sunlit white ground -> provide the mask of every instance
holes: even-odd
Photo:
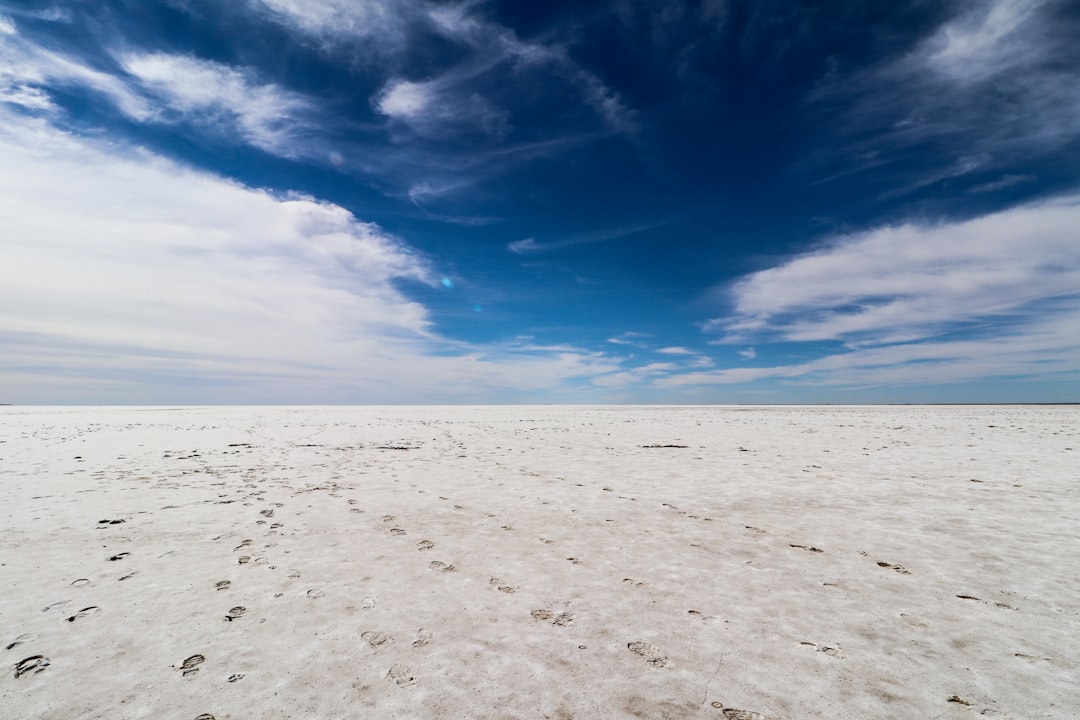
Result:
[[[737,407],[125,408],[0,408],[0,715],[16,719],[129,718],[661,718],[1075,718],[1080,700],[1080,407]]]

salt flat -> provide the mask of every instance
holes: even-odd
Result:
[[[1080,710],[1080,407],[887,407],[0,408],[0,706],[3,717],[40,720],[88,718],[682,718],[1076,718]]]

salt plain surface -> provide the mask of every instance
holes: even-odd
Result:
[[[87,718],[621,718],[1077,718],[1080,708],[1080,408],[1067,406],[929,407],[517,407],[271,408],[0,408],[0,706],[5,717],[40,720]]]

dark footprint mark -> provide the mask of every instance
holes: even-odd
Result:
[[[269,526],[271,530],[279,529],[284,526],[283,525],[282,523],[274,523]]]
[[[235,620],[247,613],[247,609],[243,606],[236,606],[231,608],[225,616],[225,620],[230,622]]]
[[[306,594],[308,598],[316,599],[320,598],[325,597],[326,593],[325,591],[314,589],[309,589]]]
[[[246,556],[240,556],[238,559],[238,564],[246,564],[250,562],[252,557],[244,555]]]
[[[576,565],[580,565],[584,564],[583,561],[575,557],[568,557],[567,560]]]
[[[270,518],[274,516],[274,510],[270,509],[263,509],[259,514],[267,518]]]
[[[100,607],[96,606],[91,606],[84,608],[77,613],[65,619],[69,622],[73,622],[78,618],[87,617],[87,616],[99,614],[101,611]]]
[[[410,687],[416,685],[416,678],[412,675],[409,666],[398,664],[391,667],[388,672],[386,677],[393,680],[400,687]]]
[[[227,589],[231,586],[231,581],[227,580],[223,580],[215,583],[215,589],[220,591]]]
[[[979,602],[983,602],[978,598],[973,596],[967,595],[958,595],[955,597],[957,597],[961,599],[970,600]]]
[[[121,560],[125,557],[131,554],[128,552],[122,552],[111,556],[107,559],[110,561],[117,561]]]
[[[877,561],[876,563],[879,567],[891,569],[901,574],[909,575],[912,574],[901,565],[882,561]]]
[[[367,631],[361,634],[361,638],[373,648],[383,647],[394,643],[393,637],[386,633],[375,631]]]
[[[516,592],[516,588],[506,584],[499,578],[493,577],[489,580],[489,584],[497,588],[501,592],[509,594]]]
[[[440,572],[448,573],[456,571],[456,567],[452,564],[447,565],[447,564],[440,561],[432,561],[429,565],[430,569]]]
[[[246,674],[240,673],[230,675],[227,679],[227,682],[234,683],[244,678]]]
[[[789,542],[790,547],[794,548],[803,549],[812,552],[820,553],[825,552],[821,549],[816,547],[798,544],[790,544]]]
[[[90,585],[91,581],[85,578],[81,578],[75,580],[70,583],[71,586],[76,587],[85,587]]]
[[[948,703],[954,703],[966,706],[971,706],[972,704],[969,700],[957,695],[953,695],[946,699]]]
[[[212,714],[204,713],[197,716],[194,720],[216,720]]]
[[[430,550],[434,548],[434,543],[429,540],[421,540],[417,546],[418,551],[423,551]]]
[[[662,651],[652,644],[641,641],[628,643],[627,647],[631,652],[644,658],[647,663],[655,667],[665,667],[668,663],[669,658],[663,655]]]
[[[239,545],[234,548],[234,551],[239,550],[252,544],[253,540],[249,539],[244,539]]]
[[[803,641],[799,643],[801,645],[814,648],[817,651],[836,658],[842,659],[846,657],[843,651],[838,647],[820,645],[810,642]]]
[[[5,646],[5,650],[10,650],[20,645],[33,640],[37,637],[31,634],[22,634],[15,638],[15,640]]]
[[[182,677],[193,677],[199,670],[199,666],[205,661],[205,657],[199,653],[184,660],[180,668]]]
[[[134,571],[127,574],[119,578],[118,577],[118,581],[124,581],[133,577],[139,574],[139,571]]]
[[[401,528],[393,528],[389,531],[391,535],[402,536],[406,534],[405,530]]]
[[[15,664],[15,678],[17,679],[24,675],[31,674],[37,674],[41,672],[50,665],[49,660],[41,655],[35,655],[24,659]]]
[[[549,622],[556,626],[567,626],[573,623],[573,614],[564,612],[556,613],[546,609],[539,609],[531,612],[531,616],[535,619],[540,621]]]
[[[102,526],[109,525],[115,525],[120,524],[126,521],[123,519],[119,519],[113,520],[106,519],[98,521],[98,524]]]
[[[393,522],[396,518],[392,515],[384,515],[381,520],[385,523]]]
[[[772,720],[759,713],[755,712],[738,709],[726,708],[728,709],[723,709],[722,714],[729,720]]]
[[[412,647],[422,647],[428,645],[433,636],[432,632],[424,628],[422,628],[417,631],[417,637],[412,643]]]

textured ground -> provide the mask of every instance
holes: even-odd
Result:
[[[1076,718],[1080,670],[1080,407],[587,408],[542,407],[422,408],[0,408],[0,705],[6,718],[42,720],[85,718],[633,718]]]

